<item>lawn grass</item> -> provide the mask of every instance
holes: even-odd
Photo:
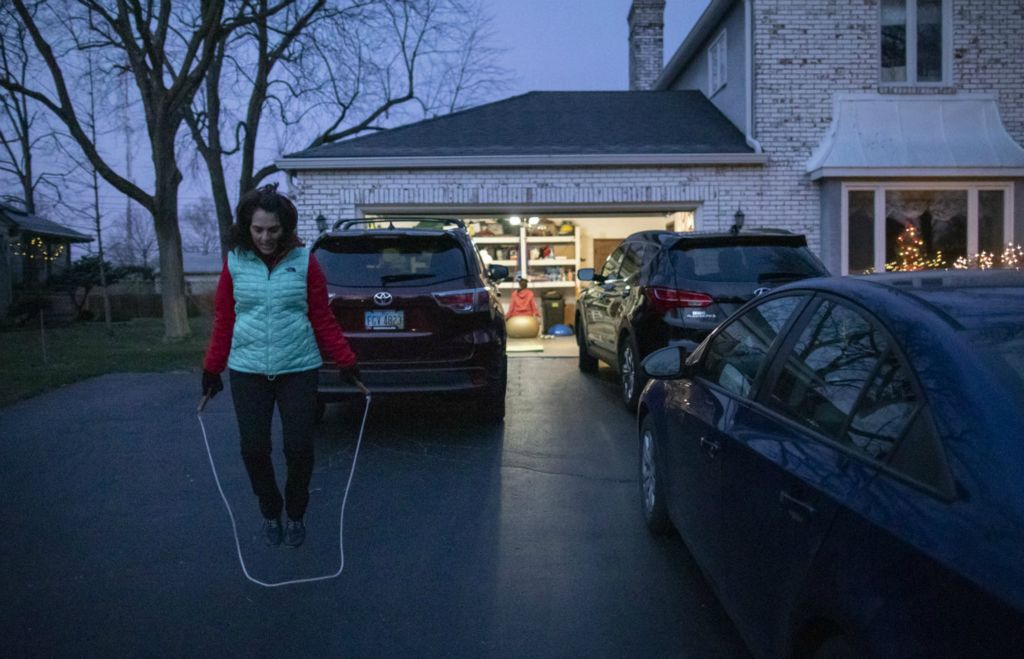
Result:
[[[209,337],[210,317],[190,318],[191,338],[175,342],[165,342],[163,338],[163,321],[159,319],[139,319],[113,324],[110,336],[102,322],[76,323],[63,327],[45,328],[46,359],[44,363],[43,342],[40,327],[0,330],[0,407],[76,381],[107,373],[122,372],[157,372],[199,368]]]

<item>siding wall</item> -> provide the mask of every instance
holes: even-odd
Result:
[[[711,102],[734,124],[743,132],[746,128],[746,48],[745,19],[743,3],[739,2],[733,6],[687,66],[669,88],[677,90],[699,90],[707,96],[709,89],[709,46],[724,31],[726,32],[727,48],[727,84],[710,98]]]

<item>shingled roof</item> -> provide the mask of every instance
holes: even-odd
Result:
[[[601,164],[718,163],[763,162],[763,154],[755,154],[740,131],[699,91],[633,91],[625,92],[533,92],[381,132],[290,154],[278,160],[281,169],[334,168],[355,168],[361,166],[403,166],[537,164]]]
[[[38,216],[29,214],[24,211],[5,204],[0,204],[0,214],[12,225],[22,232],[65,239],[69,242],[90,242],[94,238],[52,221]]]

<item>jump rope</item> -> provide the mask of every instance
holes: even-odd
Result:
[[[243,573],[248,580],[260,586],[268,588],[327,580],[339,577],[344,568],[344,547],[343,543],[344,515],[350,487],[352,482],[363,437],[371,401],[371,393],[362,383],[356,383],[365,396],[366,404],[342,501],[339,516],[339,550],[340,562],[338,570],[334,574],[275,582],[264,582],[251,576],[243,559],[235,517],[221,484],[211,451],[202,414],[210,396],[205,394],[200,401],[196,412],[210,465],[218,491],[230,518],[237,554]]]

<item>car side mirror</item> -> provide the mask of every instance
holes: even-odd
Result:
[[[487,266],[487,274],[490,279],[494,281],[501,281],[507,279],[509,275],[509,270],[507,266],[496,264],[491,264]]]
[[[686,365],[686,360],[692,351],[692,346],[682,345],[673,345],[655,351],[648,355],[641,363],[641,367],[647,377],[659,379],[674,379],[688,376],[691,372],[693,367]]]
[[[597,283],[602,283],[606,280],[601,274],[596,273],[594,268],[588,268],[582,268],[577,271],[576,278],[582,281],[593,281]]]

